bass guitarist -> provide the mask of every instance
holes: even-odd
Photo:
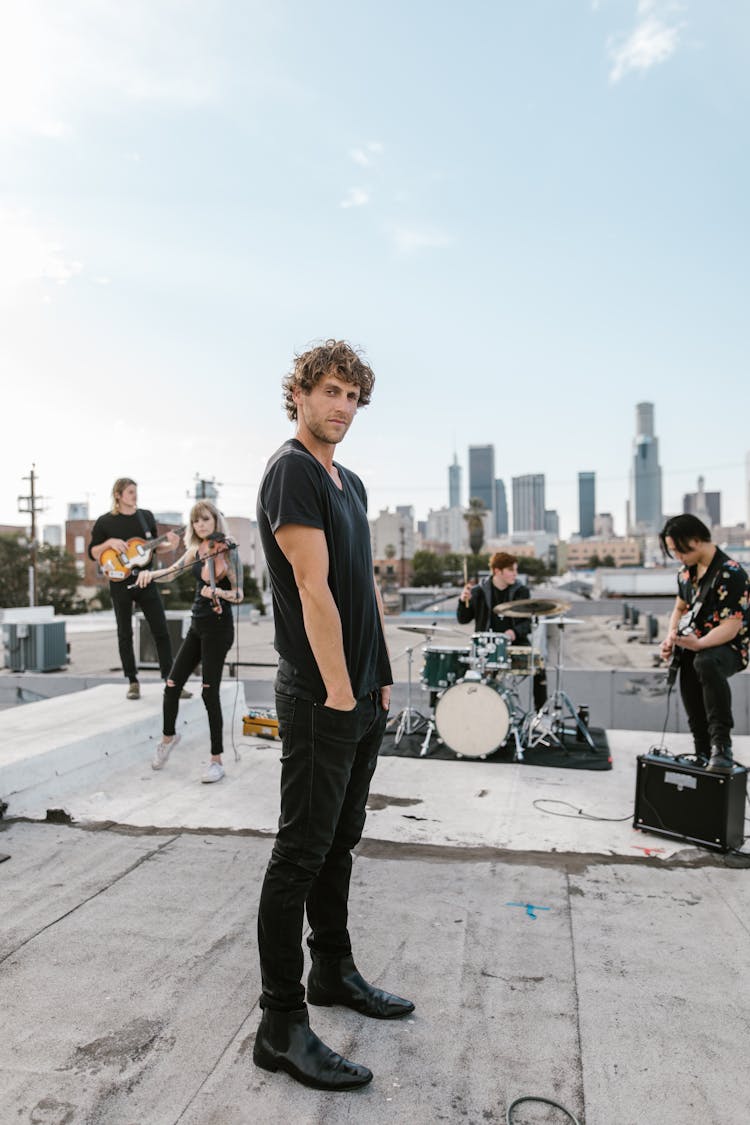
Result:
[[[668,519],[660,535],[663,552],[684,564],[677,575],[678,591],[666,638],[661,645],[661,655],[679,668],[680,691],[692,735],[698,764],[715,773],[731,773],[734,766],[731,739],[733,721],[729,678],[748,665],[750,586],[746,571],[711,541],[710,531],[702,521],[689,513]]]
[[[172,664],[171,644],[160,593],[155,586],[139,587],[132,582],[126,581],[110,581],[109,586],[116,618],[119,653],[124,674],[129,682],[127,698],[134,701],[141,698],[133,642],[132,616],[134,603],[140,607],[149,626],[155,642],[162,678],[166,680]],[[157,538],[156,523],[152,512],[137,507],[137,483],[129,478],[117,478],[112,489],[112,508],[95,521],[88,550],[91,558],[98,563],[104,551],[113,550],[124,558],[128,556],[128,541],[132,539],[148,540]],[[179,535],[170,531],[155,548],[154,553],[160,554],[174,551],[180,543]]]

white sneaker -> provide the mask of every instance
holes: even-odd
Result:
[[[155,752],[151,765],[153,770],[160,770],[164,767],[172,750],[179,742],[181,738],[181,734],[175,734],[168,742],[163,739],[157,746]]]
[[[207,770],[203,775],[201,779],[202,783],[213,783],[219,781],[226,775],[223,767],[219,762],[212,761]]]

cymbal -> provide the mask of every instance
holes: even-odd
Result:
[[[563,613],[571,608],[571,603],[560,602],[546,599],[520,599],[512,602],[502,603],[494,607],[493,613],[501,617],[518,617],[522,618],[555,616]]]
[[[557,618],[552,617],[542,619],[539,623],[540,626],[557,626],[561,627],[566,625],[579,624],[585,624],[584,619],[571,618],[565,617]]]
[[[462,631],[457,629],[443,626],[431,625],[403,625],[398,627],[400,630],[427,635],[431,635],[435,633],[451,634],[455,635]]]

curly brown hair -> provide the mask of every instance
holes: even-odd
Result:
[[[295,357],[293,369],[282,381],[284,404],[287,415],[291,421],[297,420],[297,407],[293,398],[293,392],[298,387],[307,395],[325,375],[333,375],[345,382],[359,387],[360,395],[357,405],[358,409],[369,404],[375,379],[373,371],[354,348],[345,341],[331,339]]]
[[[490,571],[507,569],[518,563],[518,557],[505,551],[498,551],[493,554],[489,561]]]

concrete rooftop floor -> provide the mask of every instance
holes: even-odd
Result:
[[[255,929],[259,891],[278,812],[279,743],[242,738],[241,718],[246,701],[233,683],[223,686],[227,778],[213,787],[198,781],[206,754],[206,721],[198,696],[180,707],[183,742],[160,774],[148,766],[160,728],[160,687],[150,679],[138,704],[126,701],[119,684],[97,681],[92,647],[89,690],[0,712],[0,796],[9,804],[0,826],[0,888],[0,1120],[40,1125],[245,1125],[251,1123],[504,1123],[509,1102],[525,1093],[558,1100],[587,1125],[748,1125],[750,1098],[742,1052],[750,1037],[750,895],[746,860],[632,830],[635,760],[659,735],[610,730],[614,769],[603,773],[476,761],[382,758],[373,782],[367,828],[353,867],[351,926],[357,962],[368,979],[415,999],[416,1013],[400,1023],[372,1022],[348,1010],[311,1008],[311,1024],[331,1046],[374,1069],[374,1083],[351,1095],[307,1091],[284,1075],[261,1072],[251,1062],[260,988]],[[550,1106],[524,1104],[512,1114],[515,1125],[569,1120]],[[689,750],[687,736],[669,735],[670,750]],[[737,757],[750,758],[750,738],[736,739]]]

